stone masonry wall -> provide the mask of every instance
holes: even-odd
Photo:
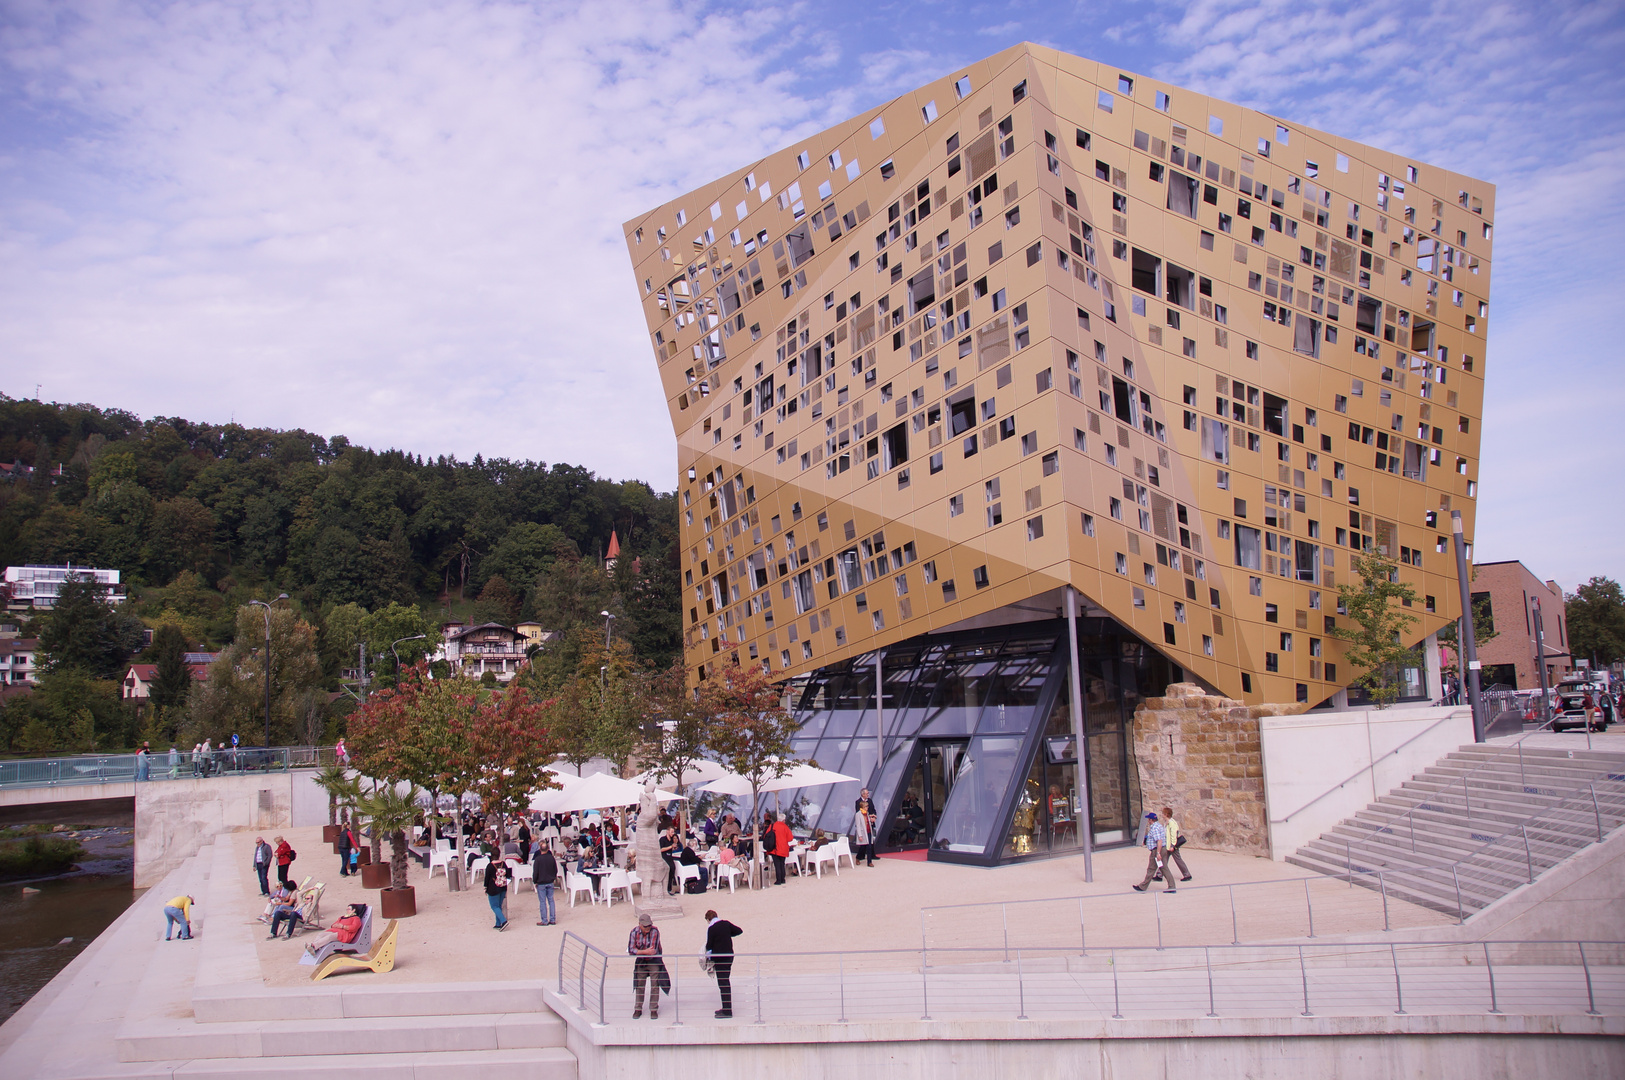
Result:
[[[1190,683],[1170,684],[1164,697],[1146,699],[1132,718],[1135,759],[1145,811],[1171,806],[1191,844],[1201,848],[1270,857],[1259,717],[1297,714],[1302,705],[1247,706],[1233,699],[1207,695],[1201,687]]]

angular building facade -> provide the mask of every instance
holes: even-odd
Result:
[[[1182,678],[1246,702],[1324,703],[1359,675],[1341,660],[1336,593],[1358,551],[1385,551],[1417,591],[1418,640],[1458,615],[1449,516],[1458,509],[1473,535],[1494,190],[1483,182],[1061,52],[1022,44],[784,149],[629,222],[625,234],[678,441],[688,665],[696,681],[729,664],[758,664],[800,686],[802,754],[873,785],[888,845],[928,847],[934,857],[986,862],[1131,839],[1140,805],[1128,734],[1137,701]],[[857,785],[801,794],[805,824],[845,830]]]

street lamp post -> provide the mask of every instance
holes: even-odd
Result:
[[[391,645],[391,649],[394,660],[394,669],[395,681],[398,688],[399,676],[400,661],[396,647],[401,643],[408,641],[426,639],[426,634],[419,634],[394,640]]]
[[[287,593],[281,593],[275,600],[268,602],[254,600],[250,601],[250,606],[259,606],[264,609],[265,629],[265,652],[264,656],[265,676],[264,711],[264,746],[269,751],[271,738],[270,733],[271,699],[271,612],[272,604],[289,598]]]
[[[606,624],[606,650],[608,650],[611,641],[612,627],[612,620],[616,617],[610,612],[604,609],[600,614],[605,618]]]

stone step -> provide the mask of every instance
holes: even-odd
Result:
[[[447,1017],[403,1016],[376,1016],[363,1018],[242,1021],[198,1023],[189,1020],[148,1022],[120,1033],[116,1043],[120,1062],[210,1059],[287,1059],[291,1057],[412,1054],[562,1048],[567,1032],[563,1021],[550,1011],[541,1013],[463,1014]]]
[[[42,1080],[236,1080],[243,1077],[308,1080],[578,1080],[578,1063],[570,1051],[557,1047],[474,1051],[409,1052],[360,1057],[353,1055],[315,1055],[249,1059],[186,1059],[106,1065],[87,1069],[49,1072]]]
[[[345,985],[341,982],[327,981],[307,987],[265,988],[255,984],[196,988],[192,997],[193,1014],[200,1023],[271,1020],[329,1019],[404,1016],[439,1016],[532,1012],[551,1015],[541,981],[408,984],[388,987]]]

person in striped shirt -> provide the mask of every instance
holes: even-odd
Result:
[[[1145,892],[1153,878],[1164,871],[1167,854],[1167,831],[1155,812],[1146,812],[1145,817],[1149,824],[1144,833],[1143,842],[1148,852],[1148,861],[1146,873],[1142,882],[1133,886],[1136,891]],[[1173,873],[1169,871],[1163,875],[1166,880],[1166,892],[1176,892],[1176,887]]]

